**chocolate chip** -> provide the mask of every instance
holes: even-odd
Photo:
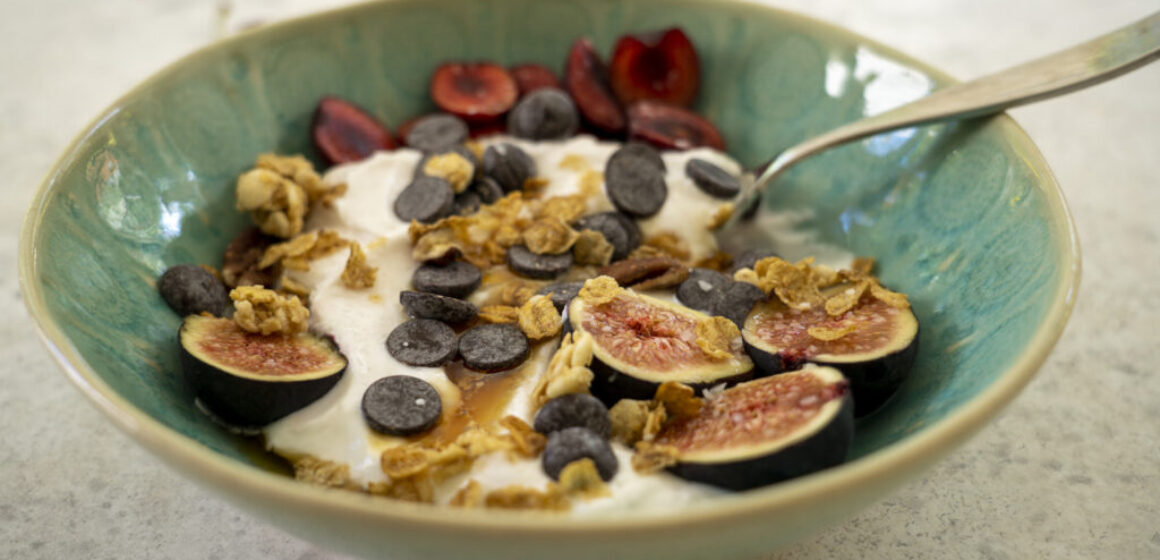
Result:
[[[377,432],[394,436],[409,436],[424,432],[433,427],[441,417],[442,411],[441,397],[433,386],[419,378],[403,375],[397,375],[378,379],[368,387],[363,396],[361,406],[364,418],[370,428]]]
[[[470,190],[467,190],[454,196],[453,213],[456,215],[465,216],[473,214],[478,211],[482,204],[482,200],[478,193]]]
[[[410,291],[402,291],[400,295],[400,302],[409,315],[416,318],[433,319],[449,324],[458,324],[467,322],[476,317],[478,310],[474,304],[460,299],[429,293]]]
[[[664,176],[664,171],[656,166],[655,161],[646,156],[636,152],[625,152],[622,147],[609,160],[605,168],[605,187],[607,196],[615,207],[622,212],[635,217],[649,217],[659,212],[667,197],[668,191]]]
[[[688,161],[685,168],[686,175],[703,191],[713,197],[728,199],[733,197],[740,193],[740,184],[737,178],[731,175],[720,167],[706,160],[694,158]]]
[[[539,295],[550,295],[550,300],[558,311],[562,311],[569,301],[578,295],[579,290],[584,286],[584,282],[579,281],[577,282],[564,282],[552,284],[542,288],[536,293]]]
[[[490,177],[484,176],[480,176],[469,186],[469,190],[477,193],[484,204],[490,204],[495,202],[502,198],[505,194],[501,186],[495,180]]]
[[[541,459],[542,468],[547,475],[555,480],[559,480],[560,472],[569,464],[579,459],[588,458],[593,460],[602,479],[609,482],[616,474],[618,469],[618,461],[608,441],[589,429],[581,427],[571,427],[552,433],[549,437]]]
[[[535,415],[533,426],[536,431],[544,434],[548,434],[572,427],[581,427],[586,428],[606,439],[610,437],[612,427],[608,409],[600,400],[588,394],[582,393],[574,393],[558,397],[547,402]]]
[[[777,256],[773,251],[766,249],[751,249],[743,252],[735,257],[731,268],[730,269],[730,274],[734,273],[744,268],[753,268],[757,262],[768,257]]]
[[[436,152],[450,148],[465,141],[468,136],[468,128],[465,122],[457,117],[445,114],[437,114],[420,118],[409,130],[404,140],[407,145],[425,152]]]
[[[399,219],[408,222],[414,220],[424,223],[431,223],[449,214],[453,208],[455,195],[452,186],[444,179],[427,176],[422,176],[413,180],[399,195],[394,204],[394,212]]]
[[[508,132],[514,136],[534,140],[547,140],[568,138],[575,133],[579,125],[579,115],[576,107],[570,96],[557,88],[541,88],[525,95],[515,106],[509,114],[507,122]]]
[[[534,175],[536,171],[535,163],[527,153],[515,145],[507,143],[503,143],[487,147],[482,158],[482,173],[496,181],[506,193],[521,190],[526,180]]]
[[[732,279],[717,271],[700,268],[691,269],[689,276],[677,289],[676,296],[679,301],[686,306],[699,311],[708,312],[711,308],[711,304],[714,293],[733,282]]]
[[[741,327],[749,313],[757,302],[766,299],[766,294],[755,285],[745,282],[734,281],[714,291],[708,312],[712,315],[726,317]]]
[[[231,305],[231,300],[224,284],[210,272],[197,265],[184,264],[171,267],[164,272],[157,281],[157,288],[165,302],[180,316],[194,315],[206,312],[219,317],[224,316]]]
[[[457,348],[456,333],[445,323],[430,319],[413,319],[396,326],[387,338],[386,347],[391,356],[405,364],[418,367],[437,367],[453,359]]]
[[[565,252],[557,255],[541,254],[534,253],[522,245],[516,245],[509,248],[507,252],[507,262],[510,269],[520,275],[535,279],[553,279],[567,271],[573,265],[573,253]]]
[[[461,299],[465,298],[478,288],[483,277],[479,268],[469,263],[462,261],[455,261],[445,265],[425,264],[416,269],[412,277],[412,284],[415,290]]]
[[[639,141],[629,141],[612,154],[611,159],[624,156],[632,156],[642,158],[646,161],[654,164],[657,168],[663,172],[667,169],[660,152],[650,145]]]
[[[487,324],[474,327],[464,332],[459,340],[459,353],[466,368],[482,372],[496,372],[511,369],[523,363],[529,355],[529,344],[526,335],[518,328],[511,324]]]
[[[585,216],[576,222],[575,229],[580,230],[589,229],[601,233],[614,249],[612,261],[622,260],[642,243],[642,233],[633,219],[618,212],[612,211]]]

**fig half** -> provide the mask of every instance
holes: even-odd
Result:
[[[837,465],[845,460],[853,437],[853,407],[847,380],[835,368],[812,366],[803,369],[745,382],[706,399],[705,404],[696,416],[674,419],[655,438],[655,445],[675,447],[677,464],[668,469],[682,478],[733,490],[745,490],[797,477]]]
[[[622,398],[651,399],[662,382],[673,381],[691,386],[698,391],[723,382],[729,383],[750,379],[753,371],[753,362],[746,354],[740,337],[729,342],[728,357],[714,357],[697,344],[697,325],[710,317],[682,306],[626,290],[622,290],[610,301],[594,305],[582,297],[574,298],[568,306],[568,324],[574,331],[587,333],[593,337],[593,358],[591,368],[595,375],[591,388],[591,393],[610,406]]]
[[[346,368],[348,362],[327,340],[307,333],[289,336],[252,334],[241,329],[230,319],[194,315],[186,318],[180,329],[181,363],[184,376],[204,405],[221,420],[236,426],[249,427],[266,425],[304,407],[325,395],[339,380]]]
[[[746,347],[761,373],[772,374],[788,369],[793,369],[805,362],[836,367],[850,380],[855,406],[855,416],[860,417],[879,409],[896,391],[911,371],[918,348],[918,322],[909,307],[896,307],[865,294],[855,307],[839,316],[830,316],[821,306],[807,310],[790,309],[775,297],[757,304],[747,316],[742,331]],[[835,333],[845,330],[850,332],[831,340],[824,340],[810,334],[811,327]]]

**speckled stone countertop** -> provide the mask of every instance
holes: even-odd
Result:
[[[1084,276],[1073,318],[1053,354],[1027,389],[992,425],[930,472],[849,520],[768,558],[973,558],[1160,558],[1160,374],[1160,217],[1160,68],[1157,64],[1096,88],[1012,112],[1045,153],[1071,204],[1084,252]],[[123,92],[169,62],[232,29],[337,4],[326,0],[101,0],[5,0],[0,17],[0,211],[0,417],[0,558],[330,559],[341,558],[242,513],[175,474],[119,432],[61,374],[39,342],[21,300],[15,273],[18,228],[38,182],[75,133]],[[973,77],[1075,43],[1144,16],[1160,7],[1155,0],[778,0],[772,4],[832,21],[918,56],[960,77]]]

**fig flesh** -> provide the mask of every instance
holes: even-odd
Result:
[[[252,334],[241,329],[230,319],[195,315],[185,318],[179,332],[182,370],[185,378],[205,406],[223,421],[236,426],[250,427],[266,425],[308,405],[326,394],[339,380],[346,368],[348,362],[327,340],[307,333],[289,336]]]
[[[850,380],[855,406],[855,416],[861,417],[878,409],[895,393],[912,369],[918,346],[918,323],[911,309],[895,307],[865,294],[856,306],[840,316],[830,316],[824,309],[798,310],[790,309],[775,297],[757,304],[746,318],[742,331],[747,350],[762,374],[773,374],[788,369],[793,369],[806,362],[838,368]],[[821,328],[834,333],[849,328],[847,334],[831,340],[822,340],[810,334],[810,328]]]
[[[594,305],[581,297],[574,298],[568,306],[567,325],[574,331],[587,333],[594,338],[592,368],[595,375],[591,388],[591,393],[610,406],[622,398],[651,399],[660,384],[667,381],[683,383],[699,391],[722,382],[731,383],[752,377],[753,363],[745,353],[740,337],[729,342],[728,357],[714,357],[697,344],[697,325],[709,319],[707,315],[679,305],[624,289],[610,301]]]
[[[837,465],[845,460],[853,437],[853,407],[847,380],[835,368],[811,366],[800,370],[744,382],[708,399],[697,416],[675,419],[665,426],[655,439],[655,445],[675,447],[677,463],[668,470],[683,478],[734,490],[745,490],[808,474]]]

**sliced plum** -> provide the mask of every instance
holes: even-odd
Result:
[[[881,407],[897,390],[910,373],[917,353],[920,326],[910,308],[897,307],[867,294],[861,298],[856,306],[839,316],[831,316],[820,306],[807,310],[790,309],[775,297],[757,304],[746,318],[742,331],[747,350],[762,374],[774,374],[807,362],[839,368],[850,381],[855,405],[855,415],[861,417]]]
[[[472,122],[492,121],[507,112],[516,102],[518,95],[517,84],[509,72],[504,68],[495,64],[483,62],[470,63],[456,62],[440,65],[433,74],[430,84],[430,94],[432,99],[442,110]]]
[[[625,129],[627,122],[623,108],[612,92],[608,84],[607,69],[589,39],[583,38],[574,42],[568,54],[564,79],[564,86],[575,102],[580,113],[586,123],[601,133],[607,135],[620,135]]]
[[[311,136],[315,147],[327,162],[332,165],[362,160],[379,150],[394,150],[397,145],[386,126],[367,112],[350,102],[337,97],[329,96],[320,100],[315,111],[311,128]]]
[[[734,490],[746,490],[808,474],[840,464],[845,460],[853,437],[853,406],[847,381],[836,368],[812,366],[804,369],[742,383],[706,399],[698,415],[672,420],[656,435],[655,445],[675,447],[677,464],[668,469],[681,478]]]
[[[714,125],[704,118],[684,108],[662,102],[645,100],[634,103],[628,107],[628,135],[630,139],[642,140],[662,149],[684,150],[699,147],[708,147],[721,151],[725,150],[724,139]]]
[[[657,100],[685,107],[690,106],[696,97],[700,82],[700,66],[695,48],[685,33],[678,27],[655,32],[622,36],[616,44],[609,65],[610,86],[622,104],[627,105],[640,100]]]
[[[568,326],[575,332],[587,333],[593,337],[593,360],[591,368],[595,374],[591,389],[593,395],[610,405],[622,398],[651,399],[660,383],[671,381],[687,384],[699,390],[724,382],[734,382],[747,379],[752,375],[753,363],[745,353],[740,336],[728,341],[725,355],[711,355],[698,344],[698,324],[708,320],[708,316],[683,306],[626,290],[621,290],[608,301],[597,304],[584,297],[575,297],[568,306]]]

